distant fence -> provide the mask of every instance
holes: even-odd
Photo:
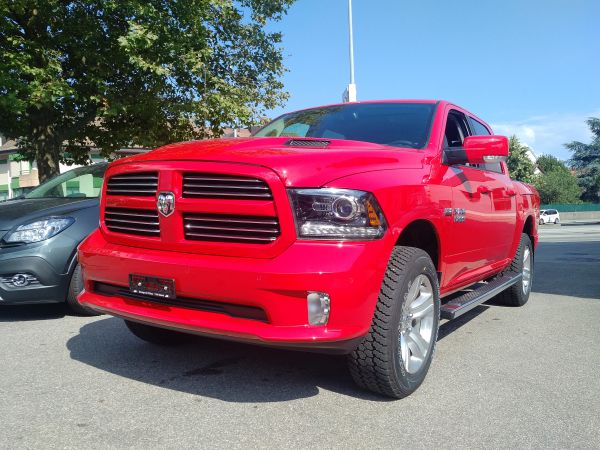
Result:
[[[540,209],[555,209],[562,213],[565,212],[593,212],[600,211],[600,203],[592,204],[594,203],[586,203],[582,204],[552,204],[542,205]]]

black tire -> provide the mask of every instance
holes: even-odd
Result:
[[[545,223],[543,219],[540,219],[539,224],[540,225],[544,225]]]
[[[415,391],[422,383],[429,369],[437,340],[440,310],[439,289],[436,270],[428,254],[418,248],[396,246],[389,260],[370,329],[359,345],[348,357],[348,363],[351,374],[356,383],[362,387],[377,393],[394,398],[403,398]],[[407,358],[403,358],[400,341],[401,336],[407,336],[400,329],[406,322],[409,290],[416,279],[425,280],[419,275],[424,275],[429,281],[431,289],[433,314],[429,313],[430,329],[431,333],[427,351],[418,369],[411,373],[406,369]],[[414,357],[411,350],[408,359]],[[410,323],[415,327],[415,320]]]
[[[82,305],[77,301],[77,297],[83,289],[83,279],[81,266],[77,264],[74,270],[70,281],[66,299],[67,306],[72,313],[83,316],[95,316],[101,314],[91,309]]]
[[[559,222],[560,222],[558,218],[556,218],[554,222],[554,224],[559,224]]]
[[[184,333],[135,322],[134,321],[124,320],[127,327],[135,336],[145,341],[156,345],[165,346],[172,346],[180,344],[190,340],[192,336],[188,334]]]
[[[533,279],[533,267],[534,255],[531,241],[528,235],[523,233],[515,256],[510,265],[503,273],[511,272],[516,273],[524,273],[524,254],[529,250],[530,260],[530,274],[529,281],[526,288],[524,288],[524,277],[519,281],[501,293],[496,297],[496,301],[501,304],[509,306],[522,306],[528,301],[531,290]]]

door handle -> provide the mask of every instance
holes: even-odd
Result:
[[[478,187],[478,192],[481,194],[488,194],[490,193],[490,189],[486,186],[482,186],[484,185]]]
[[[516,196],[517,195],[516,191],[515,191],[512,189],[506,189],[506,194],[510,197]]]

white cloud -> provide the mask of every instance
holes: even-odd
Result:
[[[600,109],[586,114],[557,114],[545,116],[537,116],[519,121],[491,124],[495,133],[501,135],[516,135],[521,141],[532,149],[536,155],[545,154],[551,154],[563,160],[570,159],[570,153],[563,144],[576,140],[588,143],[591,139],[591,134],[585,121],[590,117],[600,117]]]

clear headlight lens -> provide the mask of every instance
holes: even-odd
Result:
[[[51,217],[44,219],[18,226],[14,231],[3,238],[6,243],[32,243],[42,241],[50,238],[56,235],[74,223],[74,219],[70,217]]]
[[[324,189],[292,189],[288,190],[295,217],[298,237],[308,239],[353,240],[368,240],[380,238],[384,235],[386,228],[385,218],[374,196],[368,192],[355,190],[326,188]]]

